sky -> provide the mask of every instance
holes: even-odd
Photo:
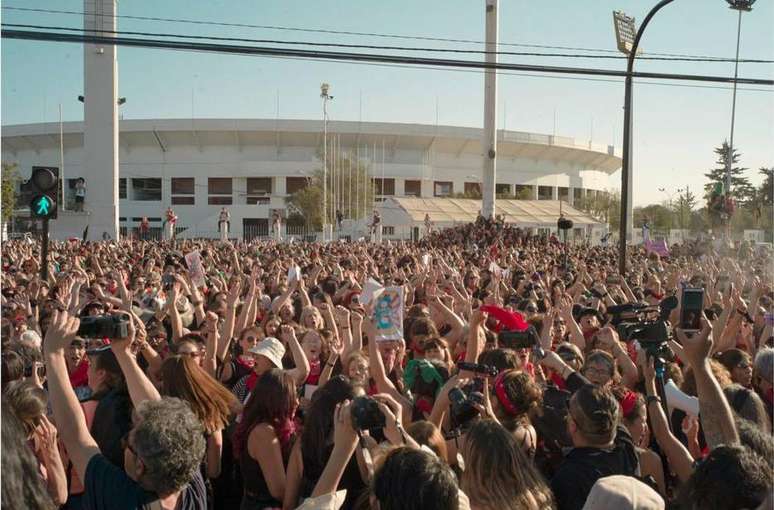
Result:
[[[119,95],[128,98],[121,110],[124,119],[163,118],[275,118],[279,104],[279,117],[295,119],[321,118],[319,83],[328,81],[335,99],[330,109],[331,119],[436,124],[482,127],[484,75],[470,72],[120,47],[118,51]],[[119,14],[205,21],[197,24],[119,18],[119,30],[291,41],[328,42],[481,50],[484,44],[417,40],[422,37],[484,41],[484,0],[390,0],[338,0],[326,3],[295,0],[126,0],[119,3]],[[634,80],[634,205],[661,203],[687,185],[698,193],[707,180],[703,174],[716,165],[713,150],[729,137],[732,95],[730,85]],[[520,73],[500,74],[498,97],[498,128],[551,134],[622,147],[623,81],[616,78],[593,80]],[[83,120],[83,106],[76,98],[83,93],[83,49],[78,44],[1,40],[2,88],[0,118],[2,125],[58,121],[60,103],[65,121]],[[581,50],[551,49],[511,45],[542,45],[607,50],[596,54],[617,55],[611,11],[622,10],[640,22],[656,0],[557,0],[550,2],[500,0],[499,37],[502,51],[589,54]],[[642,39],[643,55],[662,53],[734,58],[737,15],[723,0],[676,0],[654,16]],[[757,168],[774,166],[774,87],[741,85],[738,89],[734,143],[753,183],[761,182]],[[740,58],[774,60],[774,1],[760,0],[743,16]],[[3,0],[2,22],[82,28],[81,15],[14,11],[10,7],[82,12],[84,2],[75,0]],[[634,70],[657,72],[733,76],[733,62],[638,61]],[[502,55],[503,62],[626,70],[624,59],[589,59]],[[413,38],[405,39],[215,25],[211,22],[402,35]],[[739,77],[774,79],[774,64],[740,63]],[[620,186],[620,171],[610,176],[610,190]],[[476,60],[482,55],[460,54],[457,58]],[[400,55],[397,50],[360,50]]]

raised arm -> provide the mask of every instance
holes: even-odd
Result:
[[[158,391],[137,363],[136,357],[132,350],[132,345],[139,328],[144,328],[141,321],[134,315],[130,313],[128,325],[128,336],[124,338],[111,338],[111,349],[115,355],[124,375],[131,400],[135,406],[146,400],[160,400],[161,398]]]
[[[681,329],[675,329],[678,338],[683,346],[687,360],[693,369],[699,402],[701,424],[707,444],[711,449],[721,444],[735,444],[739,442],[739,437],[735,425],[731,409],[718,382],[713,375],[709,362],[709,357],[712,350],[712,326],[704,316],[701,321],[702,329],[690,337]]]
[[[647,396],[647,411],[654,436],[660,447],[667,457],[670,468],[676,473],[681,482],[685,482],[691,475],[693,471],[693,459],[689,451],[669,430],[668,422],[656,390],[654,360],[651,358],[641,364],[645,378],[645,388]],[[645,358],[645,353],[641,351],[641,356]]]
[[[303,385],[310,373],[310,364],[296,336],[295,330],[291,326],[283,325],[280,328],[281,339],[286,342],[290,350],[296,368],[285,371],[294,379],[298,385]]]
[[[80,480],[85,480],[86,467],[93,456],[99,453],[99,448],[89,432],[86,420],[70,382],[65,359],[65,349],[69,346],[76,335],[80,321],[66,312],[55,310],[45,336],[43,347],[47,373],[49,400],[53,413],[54,419],[58,426],[59,435]]]

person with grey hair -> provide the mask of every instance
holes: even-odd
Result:
[[[77,473],[85,488],[85,508],[118,510],[141,509],[206,509],[206,490],[199,467],[205,451],[204,432],[200,421],[186,403],[176,398],[162,398],[140,368],[131,350],[139,320],[134,317],[129,318],[127,338],[112,338],[111,346],[126,378],[127,386],[135,408],[133,426],[124,440],[124,471],[114,465],[103,456],[90,433],[85,419],[68,379],[64,349],[72,342],[81,321],[65,312],[55,311],[45,336],[44,353],[48,375],[50,400],[62,442]]]
[[[774,349],[767,347],[758,351],[755,357],[753,373],[753,387],[758,394],[763,400],[767,411],[769,414],[770,426],[774,421],[774,416],[772,415],[774,407]]]

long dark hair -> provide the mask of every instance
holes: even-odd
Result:
[[[248,436],[254,427],[262,423],[267,423],[273,427],[282,447],[283,454],[287,452],[294,432],[293,418],[296,408],[296,385],[291,376],[279,369],[271,369],[260,376],[248,399],[234,437],[234,455],[238,458],[246,448]]]
[[[301,437],[301,449],[305,478],[312,480],[317,480],[321,474],[328,460],[333,444],[331,435],[333,430],[333,417],[336,405],[347,399],[354,398],[355,388],[347,377],[340,375],[333,378],[315,392],[304,420],[304,427]]]

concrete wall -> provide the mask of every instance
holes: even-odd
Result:
[[[168,142],[165,151],[154,141],[152,132],[148,132],[148,144],[130,145],[121,139],[119,157],[119,178],[126,178],[128,198],[119,200],[119,218],[121,227],[138,227],[140,217],[163,218],[164,212],[171,203],[171,177],[195,177],[195,205],[173,205],[179,219],[178,225],[189,228],[189,234],[217,237],[217,218],[221,205],[208,205],[208,177],[232,177],[232,182],[231,229],[231,237],[242,237],[243,219],[269,219],[271,209],[285,209],[285,178],[309,175],[321,166],[314,147],[283,146],[279,152],[274,145],[245,145],[238,148],[230,141],[200,146],[182,143],[183,135],[161,133]],[[421,180],[422,197],[433,197],[435,181],[452,181],[455,194],[464,192],[466,182],[476,182],[471,176],[481,176],[482,159],[478,154],[461,151],[456,153],[433,151],[430,155],[424,150],[399,148],[385,156],[384,177],[395,179],[395,194],[403,197],[405,180]],[[499,158],[497,164],[497,184],[533,186],[536,194],[538,186],[551,187],[551,198],[557,198],[559,187],[569,188],[570,203],[576,189],[606,190],[609,185],[607,173],[576,163],[522,157],[516,158]],[[15,149],[12,153],[4,147],[2,157],[3,162],[17,162],[23,178],[29,177],[33,165],[60,166],[58,145],[27,149]],[[85,169],[83,147],[66,147],[64,155],[64,179],[84,177],[88,187],[85,210],[89,211],[90,200],[108,190],[99,189],[99,181]],[[246,177],[273,177],[273,189],[267,205],[246,205]],[[162,195],[159,201],[132,200],[132,178],[160,178],[162,182]],[[95,221],[91,215],[76,215],[65,221],[51,223],[54,237],[66,237]],[[382,177],[382,160],[380,148],[371,167],[374,177]],[[152,227],[161,227],[161,222],[152,222]]]

